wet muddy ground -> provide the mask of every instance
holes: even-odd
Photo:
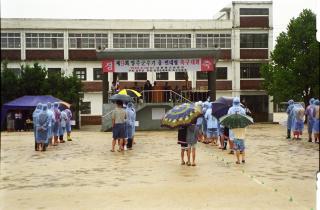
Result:
[[[65,143],[55,147],[49,147],[47,152],[35,152],[32,133],[28,132],[14,133],[1,132],[1,169],[0,192],[0,209],[32,209],[246,209],[315,209],[316,191],[315,174],[319,167],[319,144],[308,143],[305,132],[301,141],[289,141],[285,139],[286,129],[280,125],[262,124],[256,124],[248,128],[246,143],[246,164],[235,165],[235,157],[227,152],[219,150],[216,146],[197,144],[197,166],[193,167],[180,165],[180,146],[176,144],[177,132],[172,130],[164,131],[136,132],[136,139],[137,143],[132,151],[110,153],[112,133],[95,131],[88,129],[84,131],[74,131],[72,134],[74,141]]]

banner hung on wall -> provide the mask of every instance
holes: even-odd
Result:
[[[211,57],[207,58],[199,58],[177,59],[145,59],[123,60],[119,59],[117,60],[111,59],[102,61],[102,66],[103,72],[168,72],[172,71],[177,72],[196,71],[200,71],[207,72],[215,70],[215,62],[214,58]]]

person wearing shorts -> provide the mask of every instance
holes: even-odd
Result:
[[[188,164],[186,165],[190,166],[190,156],[192,152],[192,166],[196,166],[195,160],[196,154],[197,135],[196,133],[195,126],[196,125],[191,125],[187,127],[187,136],[186,140],[188,145],[187,153],[188,157]]]
[[[126,117],[126,112],[123,108],[123,102],[121,101],[116,101],[116,107],[114,111],[112,113],[112,132],[113,134],[112,149],[109,151],[114,152],[115,150],[116,141],[118,140],[119,149],[117,150],[120,152],[124,150],[124,145],[123,147],[124,140],[126,137],[125,127]]]
[[[177,143],[181,145],[181,165],[186,165],[184,164],[191,165],[190,162],[190,154],[188,154],[187,149],[188,151],[187,136],[187,126],[181,126],[180,128],[179,126],[178,133],[178,141]],[[188,157],[188,161],[187,164],[184,160],[184,154],[186,152]]]

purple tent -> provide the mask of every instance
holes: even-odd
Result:
[[[68,107],[71,105],[61,100],[50,95],[41,95],[39,96],[25,96],[18,98],[3,105],[1,111],[1,125],[3,124],[7,111],[10,110],[18,109],[23,110],[30,110],[35,109],[38,103],[45,103],[45,104],[49,102],[53,103],[55,102],[59,102],[63,104]]]

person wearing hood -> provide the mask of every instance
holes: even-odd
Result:
[[[309,101],[309,105],[307,107],[305,111],[305,115],[307,119],[308,135],[308,141],[311,142],[312,142],[312,132],[314,120],[313,117],[314,103],[315,99],[313,98],[312,97]]]
[[[202,142],[203,140],[203,133],[202,129],[203,121],[203,115],[200,116],[198,117],[195,125],[195,133],[197,141]],[[202,101],[198,101],[200,102],[196,102],[195,105],[200,107],[201,111],[202,115],[203,113],[202,110],[203,112],[202,105],[203,105]]]
[[[212,114],[212,106],[211,102],[208,106],[208,108],[205,113],[204,118],[205,119],[207,124],[206,141],[205,143],[212,143],[212,145],[217,145],[217,142],[219,134],[219,122],[217,118]]]
[[[293,119],[292,126],[291,130],[293,131],[293,139],[301,140],[300,135],[302,135],[302,133],[304,126],[304,116],[305,110],[302,105],[298,103],[299,104],[295,104],[293,110],[292,108],[293,115]]]
[[[294,107],[294,102],[292,99],[288,101],[288,107],[286,111],[286,112],[288,116],[287,123],[287,139],[290,139],[291,137],[291,130],[293,119],[293,113],[292,111]]]
[[[65,142],[63,138],[64,138],[64,134],[66,130],[66,127],[68,119],[67,114],[65,110],[64,110],[60,112],[61,114],[60,120],[59,135],[59,141],[60,143],[64,143]]]
[[[53,132],[53,126],[55,122],[55,121],[52,104],[49,102],[48,101],[47,106],[48,107],[47,111],[49,118],[48,133],[48,137],[46,142],[46,146],[45,144],[46,148],[47,146],[52,144]]]
[[[42,104],[40,103],[38,103],[35,110],[34,111],[32,115],[33,121],[33,129],[34,133],[35,145],[35,150],[38,151],[38,145],[36,140],[37,132],[36,126],[37,118],[42,109]]]
[[[53,146],[57,146],[59,142],[58,142],[60,126],[61,117],[61,113],[59,109],[59,103],[57,102],[55,102],[53,108],[54,117],[55,121],[53,127],[53,131],[54,141]]]
[[[245,142],[244,144],[245,136],[245,128],[234,128],[229,130],[229,135],[230,139],[233,141],[233,148],[236,152],[236,157],[237,159],[236,164],[240,164],[240,154],[242,157],[242,163],[245,163]],[[246,115],[245,109],[240,106],[240,99],[237,97],[236,96],[233,100],[233,106],[229,108],[228,113],[229,114],[239,114]]]
[[[71,127],[72,113],[70,109],[66,109],[64,110],[67,115],[66,128],[67,135],[67,139],[68,141],[72,141],[71,136]]]
[[[312,131],[314,135],[315,143],[318,143],[319,145],[319,125],[320,127],[319,118],[319,108],[320,102],[318,99],[314,101],[314,109],[313,114],[314,122]]]
[[[38,115],[36,122],[36,132],[37,130],[36,137],[36,141],[38,145],[38,148],[36,148],[40,151],[44,151],[46,150],[45,143],[47,141],[48,135],[49,124],[50,120],[47,111],[47,106],[48,105],[44,104],[41,111]]]
[[[130,101],[127,105],[126,110],[127,117],[126,122],[127,140],[127,147],[128,149],[132,149],[133,140],[135,127],[135,120],[136,116],[135,111],[133,107],[133,103],[131,102]]]

